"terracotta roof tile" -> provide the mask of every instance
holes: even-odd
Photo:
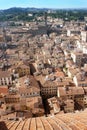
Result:
[[[29,130],[36,130],[36,123],[35,118],[32,118],[31,121],[30,125]]]
[[[24,126],[23,125],[23,130],[29,130],[29,129],[31,118],[30,118],[26,120]]]
[[[7,94],[8,92],[8,87],[6,86],[0,86],[0,94]]]

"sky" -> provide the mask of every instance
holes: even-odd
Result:
[[[0,0],[0,9],[7,9],[13,7],[29,7],[44,8],[57,8],[55,9],[62,8],[87,8],[87,0]]]

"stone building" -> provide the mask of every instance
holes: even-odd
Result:
[[[41,93],[43,98],[45,98],[55,96],[57,95],[57,84],[55,82],[51,81],[47,81],[42,85],[41,89]]]
[[[0,71],[0,85],[11,85],[12,83],[12,74],[8,71]]]

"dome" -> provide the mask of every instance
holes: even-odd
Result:
[[[29,118],[22,121],[18,120],[20,121],[8,121],[10,120],[5,121],[4,124],[7,129],[8,130],[86,130],[87,128],[87,110],[85,110],[85,111],[73,113],[64,114],[60,114],[47,117],[43,117]],[[0,128],[1,128],[1,126],[3,127],[5,127],[1,125],[3,123],[2,121],[2,123],[0,122]]]

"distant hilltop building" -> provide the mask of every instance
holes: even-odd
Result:
[[[47,14],[48,12],[48,14],[52,13],[56,13],[56,10],[48,10]]]
[[[87,22],[87,17],[84,17],[85,22]]]
[[[31,13],[29,13],[28,16],[31,17],[34,15]]]

